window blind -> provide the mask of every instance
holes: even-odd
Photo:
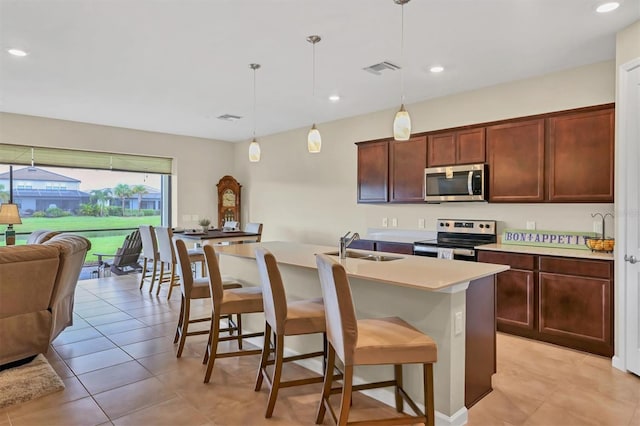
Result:
[[[20,165],[48,166],[61,167],[140,172],[163,174],[171,174],[172,168],[172,158],[89,151],[40,147],[6,144],[0,144],[0,163]]]

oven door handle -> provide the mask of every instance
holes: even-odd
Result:
[[[414,253],[433,253],[438,254],[438,248],[431,246],[420,246],[414,245]],[[459,255],[469,257],[475,257],[475,250],[471,249],[455,248],[454,247],[453,252],[454,255]]]

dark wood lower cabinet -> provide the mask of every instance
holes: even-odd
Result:
[[[491,263],[508,264],[514,268],[523,266],[523,256],[528,256],[533,260],[529,270],[514,269],[498,274],[496,281],[497,330],[609,357],[613,355],[613,265],[611,261],[590,260],[548,256],[521,255],[502,252],[479,251],[479,261]]]

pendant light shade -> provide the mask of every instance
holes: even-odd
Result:
[[[307,142],[308,153],[319,153],[321,150],[321,136],[319,131],[314,123],[308,133]],[[313,74],[312,83],[312,97],[315,102],[315,44],[321,41],[321,37],[317,35],[312,35],[307,37],[307,41],[311,43],[313,46],[312,76]]]
[[[321,137],[320,133],[315,124],[314,123],[308,133],[307,144],[308,149],[309,153],[319,153],[321,150]]]
[[[403,104],[402,104],[399,111],[396,113],[393,125],[393,129],[394,139],[400,141],[405,141],[410,139],[411,131],[411,119]]]
[[[249,162],[259,162],[261,157],[261,151],[260,146],[255,136],[256,120],[256,70],[260,68],[260,64],[253,63],[248,65],[253,71],[253,138],[249,146]]]
[[[405,141],[410,139],[411,131],[411,119],[409,114],[404,105],[404,80],[403,76],[404,58],[404,5],[411,0],[393,0],[395,3],[400,5],[402,9],[401,16],[401,64],[400,69],[401,91],[401,106],[395,117],[393,124],[393,131],[394,139],[398,141]]]

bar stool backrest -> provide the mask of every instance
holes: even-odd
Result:
[[[205,261],[207,268],[210,293],[213,299],[214,310],[219,310],[223,300],[224,294],[223,285],[218,260],[217,255],[213,247],[207,244],[203,246]]]
[[[259,247],[255,249],[256,259],[260,276],[262,288],[265,319],[274,331],[278,334],[284,333],[285,321],[287,317],[287,306],[286,295],[280,272],[274,254],[263,248]]]
[[[167,227],[158,227],[155,228],[159,253],[159,257],[160,261],[170,264],[175,264],[177,262],[172,241],[173,234],[171,229]]]
[[[191,268],[191,263],[185,243],[182,239],[174,238],[174,241],[176,253],[176,258],[179,269],[181,291],[186,299],[190,298],[193,285],[193,276]]]
[[[347,365],[353,365],[354,354],[358,336],[357,320],[349,283],[344,267],[326,255],[318,254],[316,260],[324,300],[327,335],[328,340],[335,350],[339,358]]]
[[[143,249],[143,256],[149,259],[156,259],[158,252],[157,242],[154,227],[149,225],[140,225],[139,228]]]

